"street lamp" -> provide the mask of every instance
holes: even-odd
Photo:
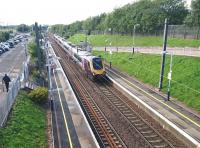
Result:
[[[104,48],[105,52],[106,54],[106,48],[108,40],[107,38],[105,41],[105,50]]]
[[[133,30],[133,45],[132,54],[134,54],[135,42],[135,33],[136,27],[139,27],[141,25],[139,24],[135,24]]]
[[[110,61],[109,65],[110,63],[110,68],[112,68],[112,49],[111,48],[112,42],[110,42]]]

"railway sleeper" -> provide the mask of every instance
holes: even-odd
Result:
[[[102,121],[102,123],[106,125],[108,123],[106,121]]]
[[[156,134],[152,134],[150,135],[146,135],[143,137],[148,138],[153,138],[159,136]]]
[[[142,126],[144,127],[137,127],[137,129],[141,131],[142,130],[151,129],[147,126]]]
[[[121,143],[117,140],[114,142],[117,144]],[[115,139],[114,138],[114,140],[115,140]]]
[[[127,118],[129,116],[134,116],[138,118],[135,114],[133,113],[126,113]],[[139,120],[140,119],[138,119],[138,120]]]
[[[164,144],[153,146],[156,148],[164,148],[169,147],[169,145],[162,143]]]
[[[101,140],[102,138],[102,142],[103,140],[105,144],[109,144],[107,143],[107,139],[104,134],[103,136],[102,134]]]
[[[104,93],[107,97],[111,99],[115,99],[113,96],[113,94],[106,94]]]
[[[119,109],[128,110],[130,110],[125,106],[118,106]]]
[[[107,130],[111,130],[111,128],[110,127],[106,127]]]
[[[160,138],[152,140],[147,140],[151,143],[159,143],[164,142],[164,140]]]
[[[112,136],[113,141],[114,140],[117,140],[117,137],[116,136]]]
[[[110,98],[110,100],[114,103],[121,103],[123,102],[115,98]]]
[[[136,123],[141,122],[141,120],[137,118],[135,119],[137,120],[131,120],[132,123]]]
[[[120,107],[118,106],[122,106],[124,105],[120,102],[116,102],[118,103],[112,103],[116,105],[114,106]]]
[[[134,125],[138,127],[145,125],[142,121],[141,123],[135,123]]]
[[[127,117],[129,120],[138,118],[135,116],[127,116]]]
[[[122,111],[126,116],[126,114],[130,114],[131,112],[131,111],[127,109],[128,110],[122,110]]]
[[[142,134],[148,134],[153,133],[153,129],[152,131],[151,129],[146,131],[141,131]]]
[[[111,136],[115,136],[115,135],[112,131],[108,131],[108,132]]]
[[[105,119],[101,116],[99,116],[99,118],[101,121],[105,121]],[[99,115],[99,114],[98,113],[98,115]]]

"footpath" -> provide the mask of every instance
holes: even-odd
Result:
[[[189,56],[200,57],[200,48],[184,47],[167,47],[167,52],[176,55]],[[135,47],[135,52],[151,54],[161,54],[162,52],[162,47]],[[132,47],[106,47],[106,51],[119,52],[131,52],[133,51]],[[101,51],[105,51],[105,47],[94,47],[94,50]]]

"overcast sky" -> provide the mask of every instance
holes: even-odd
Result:
[[[87,18],[91,16],[95,16],[104,12],[110,12],[115,8],[122,6],[126,4],[134,2],[134,0],[0,0],[1,5],[0,12],[0,25],[20,24],[24,23],[25,24],[32,24],[36,21],[40,24],[68,24],[73,22],[77,20],[82,20]],[[190,1],[192,0],[188,0],[186,1]]]

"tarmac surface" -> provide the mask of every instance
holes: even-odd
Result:
[[[2,85],[2,78],[6,72],[11,79],[11,81],[15,79],[21,70],[23,62],[24,62],[26,57],[25,56],[25,49],[23,44],[22,46],[22,42],[12,48],[8,51],[4,53],[0,56],[0,100],[5,97],[6,93],[6,90],[4,85]]]

